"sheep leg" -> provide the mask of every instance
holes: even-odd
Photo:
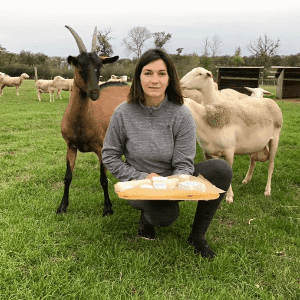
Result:
[[[275,156],[277,151],[279,140],[279,135],[277,138],[270,140],[269,145],[269,159],[268,174],[268,178],[267,183],[264,194],[267,198],[267,196],[271,196],[271,182],[272,176],[274,169],[274,164]]]
[[[107,170],[102,161],[102,157],[101,160],[99,157],[100,165],[100,182],[104,192],[104,203],[103,216],[106,216],[111,215],[115,212],[112,209],[112,204],[109,196],[108,189],[107,171]]]
[[[19,88],[20,87],[16,86],[17,93],[17,97],[19,94]]]
[[[234,194],[233,192],[232,185],[231,183],[227,191],[226,200],[227,203],[233,203]],[[232,167],[234,158],[234,154],[233,150],[231,154],[231,152],[226,154],[225,156],[224,154],[224,157],[226,161],[232,169]]]
[[[247,174],[246,175],[243,181],[241,182],[244,184],[248,183],[251,179],[255,168],[256,163],[256,159],[255,161],[251,155],[250,157],[250,163]]]
[[[39,101],[41,102],[41,91],[40,93],[39,89],[37,93]]]
[[[67,164],[67,168],[64,181],[64,192],[62,200],[57,210],[57,214],[66,213],[66,210],[69,203],[69,189],[71,184],[72,178],[72,174],[75,166],[75,162],[77,155],[77,149],[72,147],[68,145],[67,150],[67,154],[66,158]]]

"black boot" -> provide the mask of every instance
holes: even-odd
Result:
[[[192,230],[188,239],[188,243],[194,246],[195,248],[194,252],[195,254],[199,254],[200,253],[202,257],[207,258],[213,258],[215,257],[215,253],[211,250],[205,238],[205,234],[211,222],[213,216],[202,215],[198,215],[201,219],[196,222],[196,218],[193,225]]]
[[[201,254],[205,258],[214,258],[216,255],[209,247],[205,238],[205,235],[213,218],[216,211],[224,195],[221,195],[218,199],[214,200],[204,201],[198,201],[198,203],[194,221],[190,235],[187,242],[195,247],[195,254]]]
[[[149,223],[145,218],[143,214],[144,213],[142,209],[141,213],[141,217],[139,222],[140,224],[140,226],[138,232],[138,236],[140,236],[142,238],[150,240],[154,240],[156,236],[156,234],[154,226]]]

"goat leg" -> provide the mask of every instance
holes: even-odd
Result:
[[[76,157],[77,155],[77,150],[72,148],[68,146],[67,155],[67,168],[64,181],[64,192],[62,200],[57,210],[56,214],[66,213],[66,210],[69,203],[69,189],[71,184],[72,178],[72,174],[74,169]]]
[[[112,209],[112,204],[109,196],[108,189],[108,182],[107,178],[106,169],[101,158],[100,163],[100,182],[104,192],[104,205],[103,216],[106,216],[111,215],[115,212]]]

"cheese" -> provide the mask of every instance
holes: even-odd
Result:
[[[189,175],[188,175],[183,174],[179,176],[179,181],[181,182],[185,182],[189,181]]]
[[[179,190],[183,190],[192,191],[192,190],[205,192],[206,191],[206,187],[205,184],[199,182],[193,181],[189,181],[185,182],[181,182],[178,184],[178,188]]]
[[[136,183],[134,183],[135,187],[140,187],[142,185],[151,185],[152,183],[150,179],[144,179],[140,180],[134,182]]]
[[[115,191],[118,192],[122,192],[126,190],[134,188],[134,184],[133,183],[129,181],[130,182],[119,182],[116,184],[115,185]]]
[[[143,189],[153,189],[153,185],[149,184],[145,184],[138,186]]]

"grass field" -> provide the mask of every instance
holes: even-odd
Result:
[[[15,88],[4,88],[4,94],[0,99],[0,266],[0,299],[152,299],[267,299],[300,300],[300,205],[300,172],[299,152],[300,104],[277,100],[283,112],[284,124],[275,163],[272,185],[272,196],[266,199],[263,194],[267,178],[267,163],[258,163],[251,182],[246,185],[241,183],[248,169],[249,157],[245,156],[236,157],[233,168],[234,176],[232,184],[235,195],[234,203],[230,205],[224,202],[217,212],[207,235],[208,242],[217,255],[213,262],[194,255],[193,248],[187,244],[196,206],[196,202],[181,202],[179,219],[169,227],[158,229],[156,241],[149,241],[137,238],[139,212],[131,208],[126,201],[118,198],[112,185],[118,181],[109,174],[109,188],[115,214],[108,217],[102,218],[103,196],[99,181],[99,164],[94,153],[78,154],[73,180],[70,191],[70,203],[67,214],[59,215],[55,213],[63,195],[63,183],[66,167],[65,159],[66,145],[60,134],[60,123],[69,98],[68,92],[62,92],[63,99],[50,103],[48,94],[42,94],[42,102],[38,101],[33,81],[25,80],[20,89],[20,96],[16,96]],[[198,147],[196,161],[203,160],[202,152]]]

